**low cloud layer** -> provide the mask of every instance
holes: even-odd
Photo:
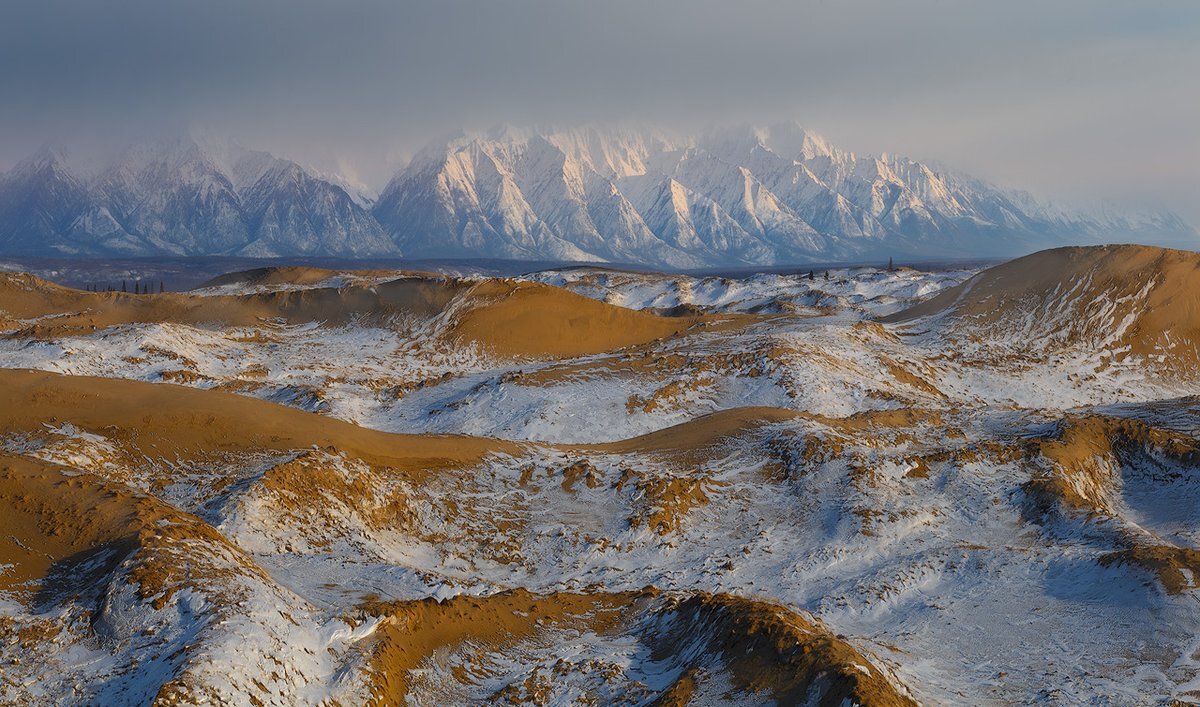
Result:
[[[1187,0],[1012,0],[814,1],[613,0],[597,4],[562,0],[441,0],[429,3],[293,0],[178,2],[15,0],[6,4],[0,46],[0,169],[44,142],[65,142],[97,151],[156,133],[198,124],[279,153],[328,167],[350,167],[376,185],[427,139],[450,128],[512,123],[650,122],[689,132],[712,122],[801,120],[845,147],[866,152],[889,150],[948,163],[995,180],[1057,196],[1114,195],[1162,199],[1200,224],[1200,142],[1194,132],[1200,121],[1200,4]]]

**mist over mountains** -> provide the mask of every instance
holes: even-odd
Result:
[[[763,129],[738,126],[680,140],[651,130],[591,127],[572,130],[495,129],[482,134],[462,134],[429,144],[375,196],[339,175],[325,174],[271,154],[185,137],[132,147],[108,163],[84,168],[53,149],[43,149],[0,177],[0,254],[18,256],[86,256],[227,255],[257,257],[300,256],[529,259],[629,263],[671,268],[780,264],[887,257],[1009,256],[1058,245],[1120,241],[1195,246],[1197,233],[1178,216],[1166,210],[1068,209],[935,165],[892,155],[866,156],[843,150],[794,123]]]

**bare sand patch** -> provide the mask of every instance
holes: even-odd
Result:
[[[1105,344],[1116,361],[1135,355],[1159,368],[1179,373],[1200,371],[1200,253],[1137,245],[1110,245],[1060,248],[1042,251],[987,269],[967,281],[907,310],[880,319],[884,322],[904,322],[939,313],[950,316],[945,327],[987,340],[996,330],[1013,337],[1027,336],[1030,344],[1053,337],[1061,346]]]
[[[148,455],[184,458],[209,451],[285,451],[318,447],[331,447],[379,467],[391,467],[418,475],[438,469],[472,466],[493,452],[516,453],[517,444],[457,435],[405,435],[380,432],[281,405],[224,392],[123,380],[59,375],[35,371],[7,369],[0,372],[0,432],[38,432],[46,422],[69,422],[82,430],[105,436]]]
[[[695,316],[671,317],[617,307],[546,285],[499,279],[474,281],[445,277],[405,277],[376,284],[329,288],[316,287],[250,294],[205,296],[183,293],[134,294],[115,292],[93,293],[61,287],[29,275],[0,275],[0,298],[11,335],[42,339],[82,334],[121,324],[170,322],[185,324],[222,324],[228,326],[251,326],[265,321],[386,324],[397,319],[426,320],[446,314],[445,340],[477,345],[499,357],[547,358],[578,356],[643,344],[679,333],[707,319]],[[301,281],[317,276],[310,272],[294,276]]]
[[[722,594],[694,593],[663,594],[651,588],[640,592],[533,594],[522,589],[489,596],[371,604],[365,611],[386,617],[377,633],[371,661],[375,682],[374,705],[403,702],[413,674],[436,655],[458,652],[468,658],[481,647],[502,649],[556,628],[575,627],[603,634],[632,633],[649,649],[649,660],[660,662],[678,677],[655,696],[658,704],[685,704],[714,672],[726,673],[733,691],[727,698],[772,699],[781,704],[812,704],[913,705],[906,691],[855,648],[813,620],[779,605]],[[507,685],[489,698],[503,700],[508,696],[528,696],[539,688],[527,676],[525,684]],[[454,672],[465,681],[472,667],[465,665]]]

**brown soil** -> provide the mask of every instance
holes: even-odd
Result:
[[[882,356],[881,360],[890,374],[896,381],[944,400],[948,397],[929,380],[928,367],[925,367],[924,375],[919,375],[903,365]]]
[[[254,490],[269,495],[272,512],[277,518],[290,520],[293,528],[335,529],[347,513],[356,513],[369,528],[399,530],[413,527],[413,512],[402,493],[389,487],[386,470],[375,470],[368,467],[345,473],[326,458],[312,452],[304,452],[296,458],[270,467],[255,484]]]
[[[165,370],[160,373],[160,379],[164,381],[181,384],[195,384],[201,382],[205,382],[215,380],[209,377],[191,370],[182,369],[178,370]]]
[[[821,415],[806,415],[807,418],[844,433],[854,433],[875,429],[909,428],[921,425],[943,425],[944,421],[941,412],[916,408],[901,408],[899,409],[873,410],[858,412],[842,418],[832,418]]]
[[[678,531],[682,526],[685,519],[693,509],[707,505],[711,501],[708,492],[716,485],[701,474],[692,474],[683,476],[654,476],[647,478],[639,478],[636,482],[638,495],[634,513],[630,518],[631,527],[648,527],[660,535],[665,535]]]
[[[581,480],[585,483],[588,488],[596,488],[600,486],[602,479],[602,475],[591,462],[585,459],[581,459],[569,465],[562,470],[563,479],[560,486],[564,491],[570,493],[575,491],[576,484]]]
[[[716,382],[711,378],[688,378],[669,382],[659,387],[648,396],[632,395],[627,399],[626,406],[627,412],[632,413],[639,410],[648,414],[665,406],[677,406],[680,399],[689,392],[712,385]]]

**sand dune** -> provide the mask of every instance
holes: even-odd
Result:
[[[688,281],[639,276],[562,277],[589,297],[518,279],[463,279],[416,273],[273,268],[221,277],[201,292],[146,295],[78,292],[19,274],[0,276],[0,504],[0,702],[345,704],[857,704],[1166,703],[1191,697],[1200,569],[1200,409],[1188,377],[1198,255],[1138,247],[1052,250],[987,272],[890,322],[871,321],[871,294],[887,287],[892,304],[954,281],[951,276],[838,274],[846,300],[828,299],[828,317],[813,311],[754,312],[778,284],[799,297],[809,286],[784,279]],[[667,317],[647,309],[674,296],[727,312]]]
[[[1103,566],[1127,565],[1151,572],[1168,592],[1174,595],[1199,586],[1195,580],[1200,570],[1200,549],[1191,530],[1200,519],[1196,504],[1200,497],[1200,444],[1193,435],[1155,427],[1143,421],[1097,415],[1071,416],[1058,421],[1051,434],[1028,441],[1026,451],[1037,468],[1023,488],[1033,518],[1071,528],[1072,521],[1101,521],[1109,524],[1118,544],[1125,546],[1098,559]]]
[[[339,326],[353,322],[386,326],[397,320],[412,322],[444,317],[442,336],[447,343],[475,344],[500,357],[561,357],[591,354],[645,343],[678,333],[704,320],[697,316],[665,317],[606,304],[546,285],[508,280],[469,281],[443,277],[405,277],[376,284],[290,289],[242,295],[92,293],[60,287],[28,275],[0,275],[0,300],[6,320],[0,321],[19,337],[48,338],[85,333],[121,324],[166,322],[247,326],[274,319],[293,324],[316,322]],[[264,279],[323,280],[322,272],[269,270],[261,275]]]
[[[471,295],[478,302],[456,317],[450,329],[450,336],[478,342],[487,349],[503,356],[544,356],[559,357],[580,356],[646,343],[678,333],[704,320],[697,316],[666,317],[618,307],[545,285],[504,280],[482,282],[471,289]]]
[[[6,511],[0,515],[0,563],[11,565],[11,569],[0,576],[0,590],[28,592],[31,600],[34,592],[44,595],[55,593],[55,588],[45,586],[53,567],[60,584],[87,586],[88,578],[73,575],[97,559],[101,560],[97,572],[102,575],[135,547],[138,533],[152,521],[139,507],[137,500],[127,493],[113,493],[92,479],[70,477],[54,466],[4,454],[0,459],[0,496]]]
[[[275,518],[301,525],[317,523],[327,533],[346,513],[360,513],[380,532],[400,530],[411,509],[405,496],[387,497],[388,473],[419,482],[433,472],[464,473],[489,455],[521,453],[514,444],[463,437],[397,435],[375,432],[273,404],[218,392],[133,382],[10,370],[0,371],[1,432],[5,438],[46,436],[46,424],[69,428],[76,437],[92,435],[118,455],[91,462],[102,468],[143,465],[143,476],[128,481],[158,489],[193,478],[155,479],[155,460],[170,460],[179,472],[209,455],[313,450],[271,466],[246,486],[235,477],[208,477],[206,499],[232,488],[266,506]],[[410,673],[437,650],[504,646],[522,640],[554,640],[544,632],[571,626],[638,637],[677,677],[659,696],[683,705],[692,695],[738,693],[773,696],[786,702],[805,696],[834,705],[847,698],[867,704],[910,704],[912,700],[870,661],[817,624],[785,609],[725,596],[598,593],[541,597],[519,592],[489,599],[379,606],[368,610],[385,618],[374,649],[375,700],[383,705],[406,694]],[[85,578],[99,588],[128,575],[140,601],[159,611],[195,582],[223,581],[227,568],[209,577],[194,574],[196,552],[230,557],[237,570],[270,588],[271,580],[253,561],[202,520],[124,485],[114,471],[81,474],[23,456],[2,456],[0,462],[0,496],[10,509],[1,523],[0,562],[12,565],[0,589],[24,591],[44,602]],[[708,447],[765,423],[794,418],[787,410],[751,409],[710,416],[672,430],[596,449],[596,453],[703,454]],[[156,688],[160,698],[203,694],[209,684],[191,674],[191,656],[208,650],[201,643],[180,654],[176,677]],[[326,460],[350,458],[370,465],[348,477],[330,468]],[[528,698],[529,685],[512,684],[506,694]],[[194,559],[180,564],[177,552],[189,546]],[[512,600],[521,603],[521,615],[506,613]],[[204,583],[206,593],[224,591]]]
[[[849,644],[809,618],[776,605],[731,596],[702,593],[664,594],[650,589],[642,592],[537,595],[521,590],[479,598],[462,596],[445,602],[427,601],[374,605],[369,610],[387,617],[377,636],[372,662],[379,691],[377,704],[399,703],[415,697],[417,705],[444,694],[480,701],[548,703],[568,694],[585,703],[601,701],[626,704],[755,703],[768,699],[780,704],[900,706],[916,704],[900,686]],[[555,660],[556,642],[570,643],[589,633],[599,645],[630,635],[648,649],[631,664],[606,663],[602,657],[577,661],[567,657]],[[549,656],[548,667],[489,676],[488,654],[514,650]],[[648,672],[662,682],[652,687],[642,682]],[[437,666],[451,660],[456,668],[443,674]]]
[[[398,279],[402,277],[441,277],[436,273],[411,270],[335,270],[306,266],[273,266],[227,273],[211,279],[193,289],[198,290],[221,288],[234,285],[249,288],[281,288],[290,286],[307,287],[324,284],[342,278],[351,281],[371,281],[383,279]]]
[[[116,437],[139,452],[182,457],[213,450],[236,452],[269,450],[286,451],[329,446],[379,466],[417,473],[440,468],[470,466],[491,453],[515,451],[516,446],[505,442],[450,435],[402,435],[379,432],[280,405],[223,392],[191,389],[179,386],[77,376],[62,376],[32,371],[0,370],[0,430],[6,433],[37,431],[46,423],[69,423],[82,430]]]
[[[207,523],[160,500],[94,474],[26,458],[0,455],[0,494],[6,507],[0,525],[0,563],[10,565],[0,577],[0,591],[27,604],[29,610],[0,619],[0,654],[6,666],[0,673],[0,693],[8,704],[82,703],[95,704],[154,704],[243,703],[247,698],[293,704],[322,702],[309,686],[320,686],[336,666],[337,643],[322,644],[311,606],[276,583],[250,556]],[[321,645],[323,657],[306,644]]]
[[[593,449],[607,453],[638,453],[667,455],[686,464],[713,452],[722,442],[741,433],[754,430],[762,426],[799,417],[800,413],[794,411],[767,407],[753,407],[726,410],[706,415],[684,423],[627,440],[599,445],[581,446],[582,449]]]
[[[504,441],[455,435],[410,435],[379,432],[273,403],[219,391],[114,379],[59,375],[37,371],[0,368],[0,432],[35,431],[48,421],[71,424],[85,431],[124,431],[135,445],[151,444],[161,453],[183,453],[212,449],[245,450],[333,447],[377,464],[406,469],[436,468],[447,465],[466,466],[477,462],[487,454],[516,452],[517,446]],[[551,445],[565,449],[603,453],[702,454],[725,439],[767,424],[801,417],[799,412],[765,407],[727,410],[629,440],[596,445]],[[861,419],[912,419],[908,414],[853,416],[845,424]]]
[[[146,494],[142,494],[90,474],[83,474],[55,465],[9,455],[0,455],[0,495],[7,509],[0,523],[0,561],[16,568],[0,578],[0,590],[37,587],[39,600],[50,601],[61,595],[93,591],[92,583],[107,581],[106,574],[128,558],[142,599],[153,598],[160,607],[177,591],[199,577],[188,577],[186,566],[170,564],[165,547],[176,541],[210,545],[212,550],[236,556],[243,570],[261,576],[263,571],[204,522]]]
[[[933,315],[945,317],[938,326],[941,330],[975,340],[1004,340],[1027,346],[1045,345],[1054,348],[1081,348],[1107,352],[1113,362],[1134,357],[1156,367],[1190,374],[1200,370],[1200,253],[1143,246],[1119,245],[1063,248],[1043,251],[988,269],[960,285],[944,291],[924,303],[882,319],[886,322],[908,322]]]

